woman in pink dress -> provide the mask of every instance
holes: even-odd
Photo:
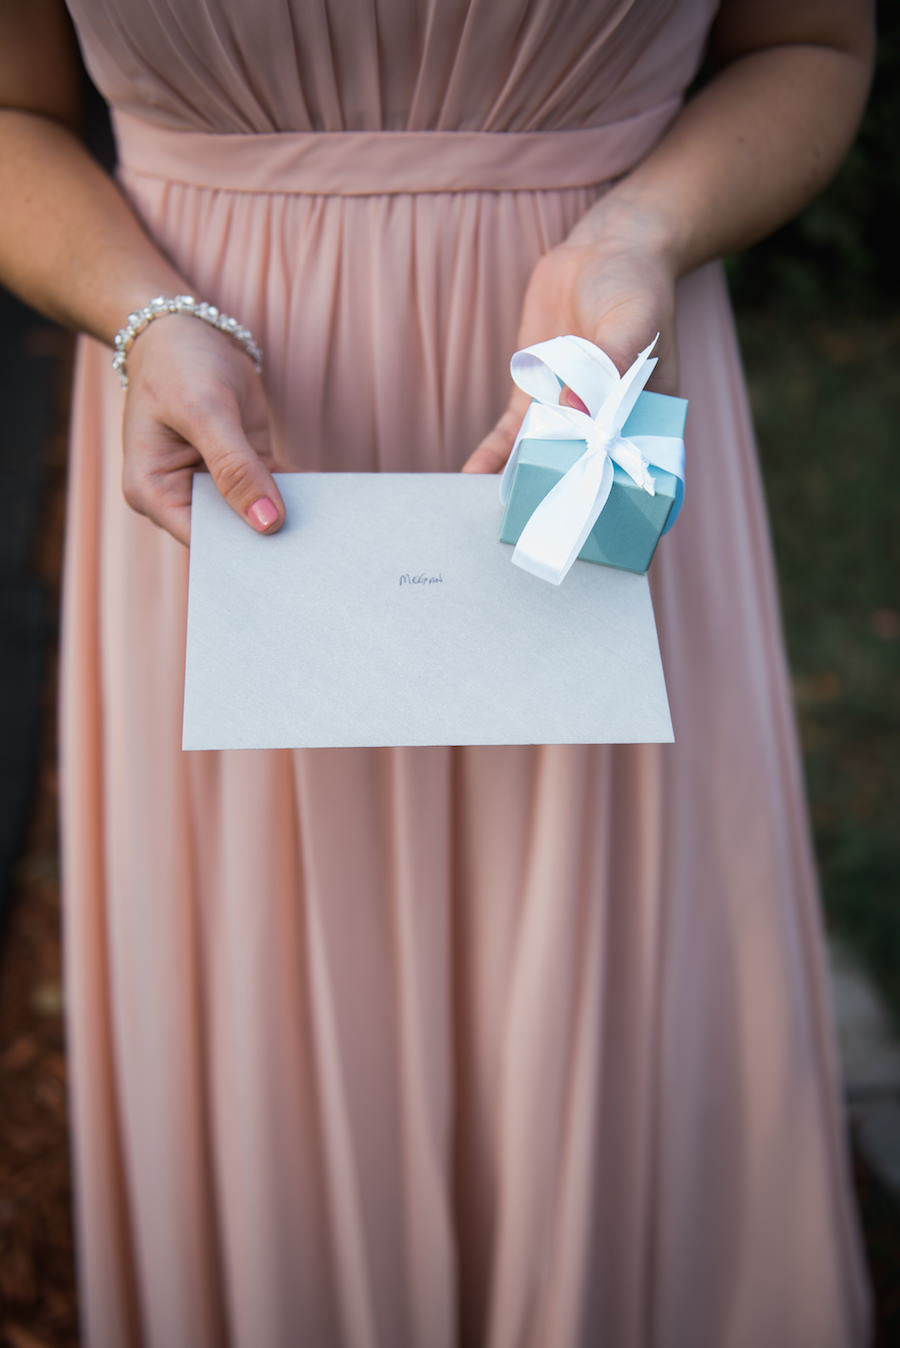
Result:
[[[66,974],[80,1278],[86,1340],[99,1348],[486,1346],[490,1348],[859,1348],[868,1313],[844,1155],[815,892],[763,505],[735,342],[717,257],[762,235],[800,207],[836,169],[860,114],[871,70],[871,7],[819,0],[305,0],[70,1],[82,55],[112,109],[120,159],[117,189],[86,156],[72,131],[78,77],[72,36],[59,0],[0,4],[0,264],[7,282],[35,305],[82,330],[74,403],[65,589],[62,709]],[[688,504],[651,577],[677,738],[676,745],[181,754],[180,717],[191,474],[205,464],[232,507],[262,534],[279,528],[284,508],[269,470],[496,470],[506,457],[522,406],[508,399],[507,359],[516,345],[570,331],[589,336],[623,365],[660,329],[659,386],[690,398]],[[266,355],[262,380],[242,343],[182,312],[152,321],[128,350],[126,395],[110,362],[112,337],[149,298],[191,293],[250,328]],[[712,80],[682,106],[707,44]]]

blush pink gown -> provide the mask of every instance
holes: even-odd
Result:
[[[720,270],[708,265],[682,282],[679,315],[684,394],[690,398],[687,506],[654,565],[653,586],[677,739],[675,746],[420,749],[192,754],[179,749],[187,552],[125,506],[120,491],[122,394],[105,348],[82,342],[75,395],[64,614],[63,759],[66,956],[80,1275],[86,1342],[100,1348],[859,1348],[866,1336],[867,1304],[844,1152],[816,897],[764,509],[735,341]],[[697,69],[715,0],[124,0],[71,0],[87,64],[114,111],[124,188],[147,227],[201,295],[239,317],[260,338],[281,464],[337,470],[454,470],[505,406],[521,296],[533,264],[661,134]]]

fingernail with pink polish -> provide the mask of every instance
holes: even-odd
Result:
[[[279,513],[276,507],[268,497],[261,497],[248,508],[248,517],[254,528],[261,533],[265,532],[279,519]]]

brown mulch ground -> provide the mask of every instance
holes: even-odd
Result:
[[[60,940],[55,815],[55,772],[49,752],[42,766],[37,807],[26,850],[17,868],[14,897],[0,964],[0,1343],[5,1348],[76,1348],[78,1341],[71,1219],[71,1190],[67,1135],[66,1067],[60,974]]]

